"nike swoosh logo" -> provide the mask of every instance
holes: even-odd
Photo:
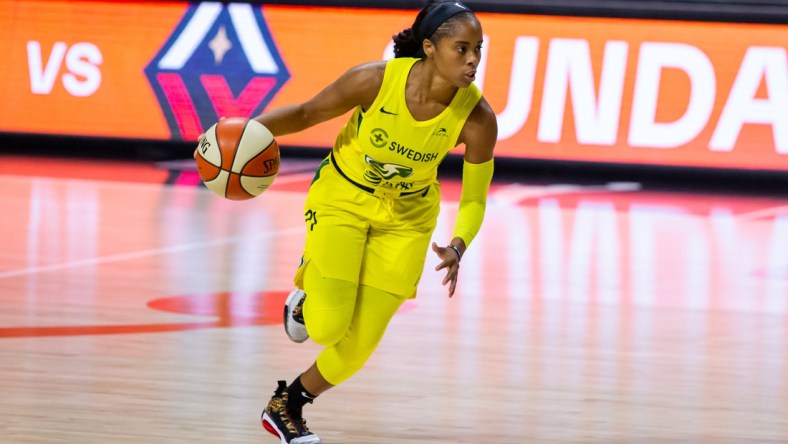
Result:
[[[316,398],[309,396],[306,392],[302,391],[301,395],[305,398],[312,400]]]
[[[380,108],[380,112],[385,114],[392,115],[398,115],[397,113],[391,112],[384,109],[386,108],[382,107]]]

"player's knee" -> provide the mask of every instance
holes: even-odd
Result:
[[[307,289],[307,296],[304,308],[305,325],[311,339],[318,344],[326,346],[339,342],[346,334],[354,313],[357,288],[354,283],[335,279],[321,279],[319,283]]]
[[[352,311],[348,317],[340,312],[321,317],[319,320],[312,319],[305,322],[306,328],[309,335],[312,340],[319,345],[328,346],[332,345],[338,342],[345,336],[352,317]]]

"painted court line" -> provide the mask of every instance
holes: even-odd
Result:
[[[785,206],[780,206],[767,208],[744,213],[740,214],[737,218],[739,220],[745,220],[743,221],[758,219],[781,214],[788,214],[788,205],[783,205]]]
[[[107,256],[62,263],[0,272],[0,279],[23,276],[86,266],[119,262],[153,256],[212,247],[240,241],[247,241],[254,239],[267,238],[303,232],[303,227],[299,226],[292,228],[271,232],[261,233],[257,235],[251,235],[236,236],[209,241],[197,242],[125,253]]]

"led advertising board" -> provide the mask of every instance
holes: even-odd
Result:
[[[252,116],[264,110],[309,99],[350,67],[391,56],[391,36],[410,25],[416,13],[410,10],[172,2],[9,1],[0,5],[0,54],[6,62],[0,73],[0,131],[5,132],[191,141],[221,116]],[[788,26],[774,25],[478,13],[486,37],[476,82],[497,114],[500,128],[496,156],[540,159],[740,169],[788,170]],[[331,145],[344,120],[338,119],[280,139],[280,144],[324,148]]]

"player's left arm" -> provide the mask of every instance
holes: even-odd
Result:
[[[434,242],[432,248],[442,260],[435,270],[447,268],[447,274],[443,281],[443,285],[449,284],[449,297],[453,295],[456,285],[460,260],[465,251],[480,229],[486,208],[486,201],[493,174],[493,153],[497,137],[497,120],[494,112],[483,97],[468,117],[457,141],[465,145],[463,168],[461,197],[455,223],[453,238],[448,247],[439,247]]]

